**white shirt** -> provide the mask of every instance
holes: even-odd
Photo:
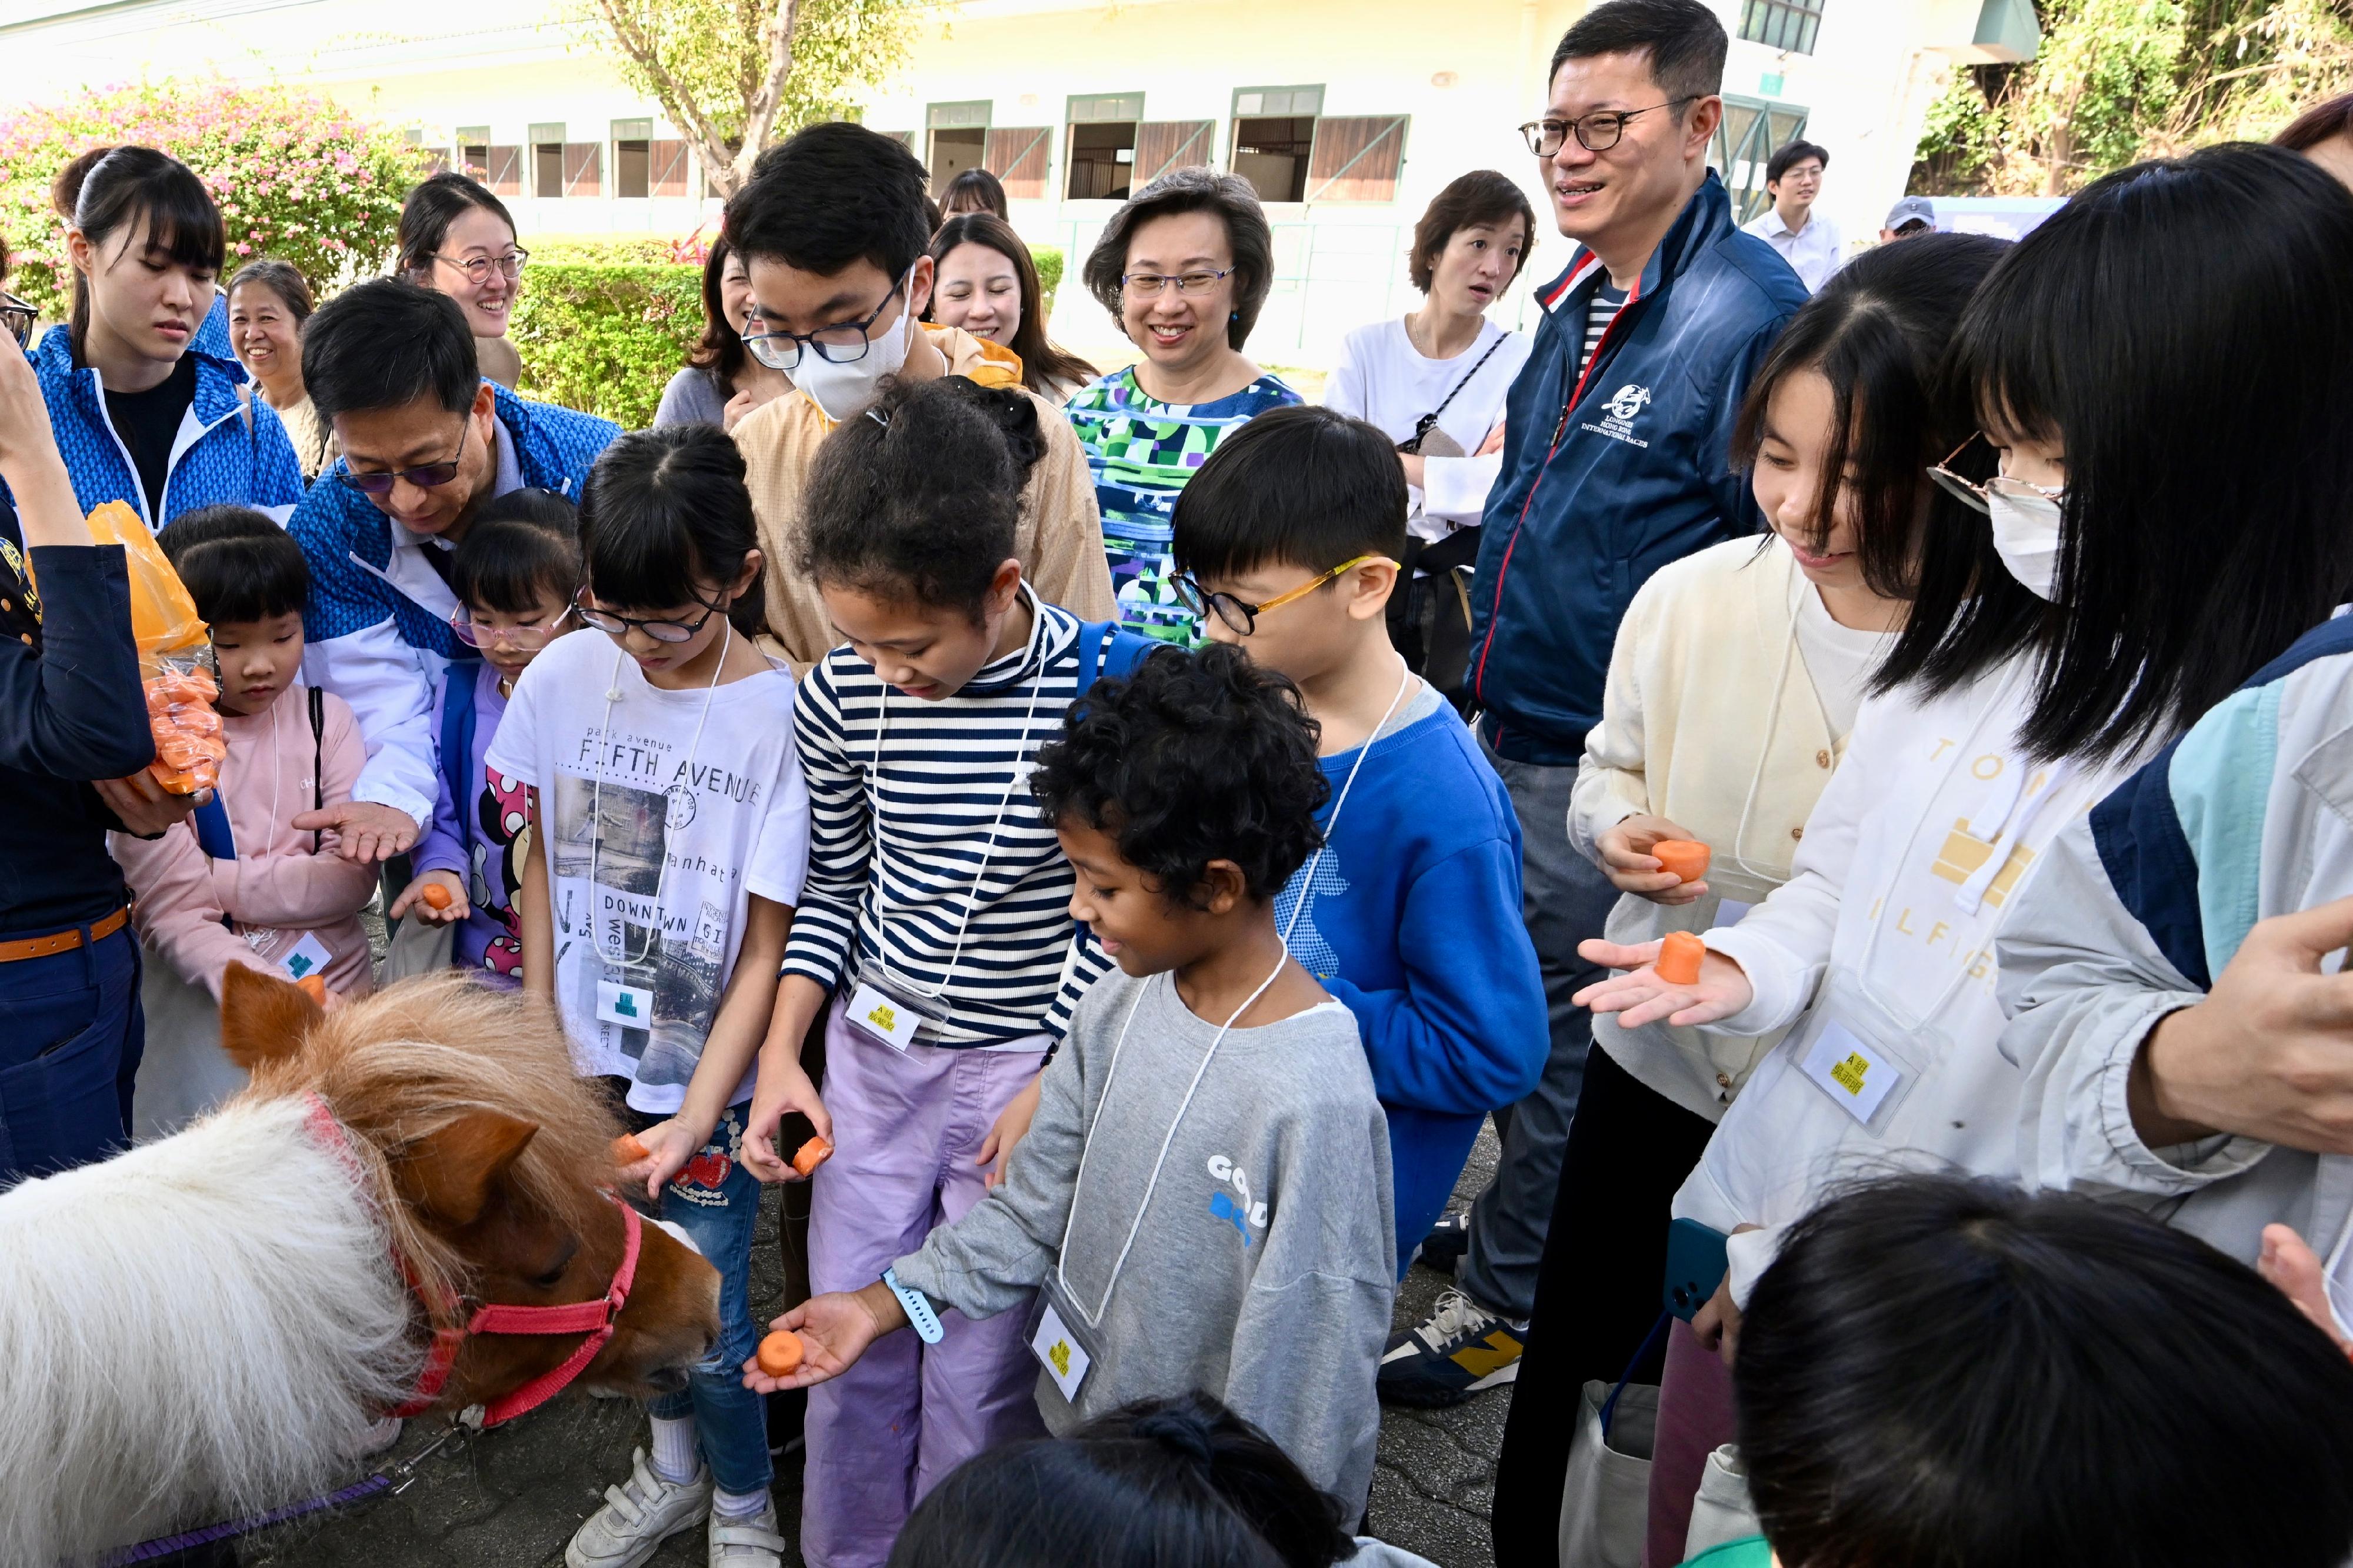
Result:
[[[1793,231],[1783,222],[1777,206],[1768,206],[1761,216],[1744,226],[1743,231],[1766,240],[1795,270],[1810,292],[1816,291],[1836,271],[1843,260],[1841,238],[1835,225],[1817,213],[1810,213],[1803,229]]]
[[[1746,1222],[1775,1231],[1805,1215],[1839,1180],[1897,1169],[1941,1169],[2015,1181],[2019,1173],[2018,1116],[2023,1077],[1997,1047],[2005,1023],[1996,993],[1995,938],[2049,842],[2131,771],[2134,762],[2042,764],[2027,756],[2016,737],[2033,696],[2030,661],[2020,658],[1958,689],[1925,701],[1908,690],[1865,700],[1841,763],[1808,820],[1790,879],[1736,925],[1705,932],[1706,944],[1740,963],[1755,987],[1751,1005],[1705,1028],[1722,1035],[1750,1037],[1795,1025],[1755,1070],[1673,1202],[1672,1213],[1726,1232]],[[1744,1300],[1769,1237],[1734,1267],[1734,1298]],[[1884,1105],[1868,1124],[1850,1112]]]
[[[1870,679],[1893,645],[1897,633],[1848,627],[1835,621],[1822,602],[1819,590],[1809,582],[1799,598],[1795,622],[1799,649],[1832,732],[1842,736],[1852,731]]]
[[[1461,389],[1440,414],[1432,434],[1443,431],[1461,456],[1425,455],[1425,486],[1409,489],[1409,527],[1414,535],[1433,543],[1482,519],[1487,494],[1500,471],[1501,453],[1472,457],[1503,417],[1505,396],[1530,353],[1530,339],[1484,321],[1467,351],[1449,360],[1429,360],[1415,348],[1400,317],[1354,330],[1344,341],[1342,356],[1325,385],[1324,405],[1377,426],[1395,442],[1409,438],[1422,416],[1434,411],[1460,384]]]
[[[484,760],[487,769],[538,788],[555,942],[555,994],[579,1072],[633,1079],[627,1101],[639,1110],[664,1116],[680,1109],[742,942],[751,893],[790,906],[798,903],[808,858],[810,802],[792,736],[796,687],[785,667],[702,690],[654,688],[635,662],[604,634],[583,630],[556,639],[523,672]],[[748,1069],[728,1102],[749,1097],[754,1074]]]

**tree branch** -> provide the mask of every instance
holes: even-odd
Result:
[[[754,162],[773,133],[783,106],[785,87],[791,72],[800,0],[781,0],[764,26],[761,43],[767,68],[765,79],[745,104],[743,142],[735,155],[732,174],[737,185],[748,178]]]
[[[736,184],[733,153],[708,116],[703,113],[661,58],[658,43],[624,10],[621,0],[594,0],[595,8],[612,34],[617,46],[644,73],[666,115],[694,139],[704,166],[723,195],[732,195]]]

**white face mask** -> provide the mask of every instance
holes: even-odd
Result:
[[[1995,547],[2006,568],[2021,584],[2046,602],[2054,598],[2062,517],[2061,500],[2027,489],[2016,481],[1997,480],[1987,488],[1985,496]]]
[[[812,346],[804,346],[798,363],[790,374],[797,388],[806,394],[828,418],[837,423],[852,418],[879,400],[881,381],[902,370],[911,350],[916,312],[912,309],[907,291],[912,282],[912,268],[896,293],[901,302],[901,319],[884,338],[871,339],[865,355],[846,364],[824,359]]]

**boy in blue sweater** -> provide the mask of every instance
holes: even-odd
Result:
[[[1327,843],[1287,884],[1277,903],[1278,925],[1294,958],[1354,1014],[1389,1126],[1399,1272],[1446,1204],[1485,1116],[1534,1089],[1549,1048],[1546,999],[1522,911],[1521,834],[1504,788],[1461,718],[1433,688],[1411,674],[1389,639],[1385,612],[1407,544],[1408,493],[1391,442],[1376,427],[1316,405],[1272,410],[1229,435],[1188,484],[1176,506],[1174,550],[1179,589],[1215,640],[1234,644],[1298,685],[1320,730],[1319,758],[1334,794],[1319,817]]]

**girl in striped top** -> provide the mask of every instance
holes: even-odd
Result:
[[[807,490],[801,568],[817,583],[841,645],[805,678],[794,725],[812,805],[812,858],[756,1089],[745,1163],[768,1180],[792,1179],[771,1142],[784,1112],[801,1110],[836,1148],[813,1192],[808,1268],[813,1291],[855,1290],[980,1200],[1036,1103],[1034,1082],[1083,991],[1109,963],[1069,910],[1074,876],[1027,788],[1035,754],[1099,672],[1124,672],[1150,644],[1040,601],[1023,581],[1013,542],[1026,461],[1040,447],[1031,400],[951,377],[894,389],[823,444]],[[976,1322],[948,1313],[937,1344],[905,1336],[880,1346],[849,1374],[810,1391],[802,1546],[808,1561],[838,1568],[882,1563],[919,1489],[981,1448],[1039,1432],[1023,1312]],[[829,996],[823,1100],[799,1062],[800,1045]]]

